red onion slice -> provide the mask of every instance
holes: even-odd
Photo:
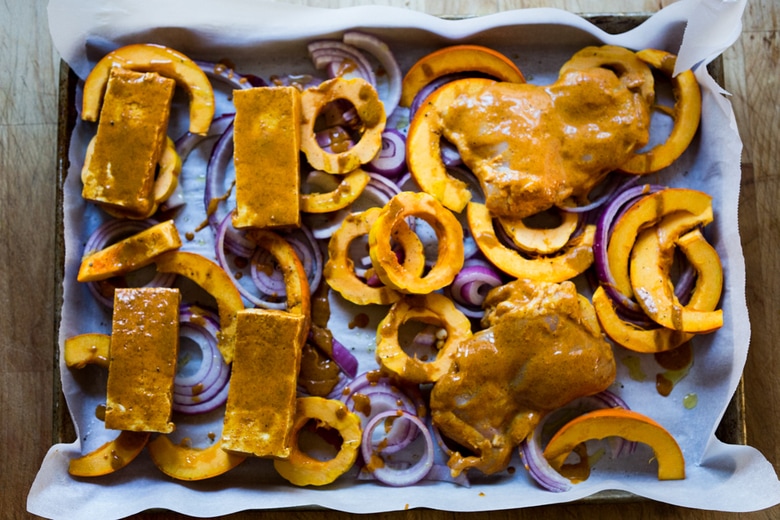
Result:
[[[190,338],[201,350],[201,362],[196,371],[188,375],[177,374],[174,380],[173,411],[190,415],[210,411],[224,404],[226,400],[230,370],[217,347],[217,337],[219,332],[218,317],[214,312],[200,308],[196,309],[187,303],[180,308],[180,335]]]
[[[350,352],[343,344],[333,337],[331,340],[332,358],[333,360],[345,374],[351,378],[354,378],[357,374],[359,363],[357,357]]]
[[[453,299],[459,303],[467,306],[480,307],[482,304],[488,291],[493,288],[502,285],[503,281],[500,274],[492,265],[485,261],[478,259],[470,259],[465,261],[462,269],[456,276],[451,286],[451,291]]]
[[[385,111],[388,116],[393,113],[398,106],[400,101],[402,88],[402,73],[399,65],[394,55],[388,45],[373,35],[357,31],[349,31],[344,33],[343,38],[344,43],[369,53],[379,62],[385,73],[388,81],[388,88],[387,92],[381,99],[384,105]]]
[[[192,360],[182,359],[182,351],[181,347],[177,364],[177,373],[174,380],[174,393],[186,396],[197,395],[206,385],[212,383],[211,379],[219,373],[218,362],[222,361],[214,350],[216,343],[216,337],[208,334],[204,327],[186,322],[180,319],[179,336],[188,338],[199,347],[201,356],[197,371],[184,375],[181,370]]]
[[[349,408],[360,417],[364,429],[377,414],[389,412],[417,414],[414,405],[408,397],[388,387],[389,388],[374,388],[368,393],[359,392],[352,395],[350,400],[346,403]],[[420,433],[405,421],[396,422],[394,422],[385,428],[382,444],[382,453],[387,454],[395,453],[407,447]],[[361,399],[368,401],[367,410],[362,406],[356,406],[355,400],[359,395]]]
[[[377,480],[385,484],[396,487],[413,485],[425,478],[430,471],[434,464],[434,449],[431,435],[425,423],[416,416],[407,412],[391,410],[378,414],[371,419],[364,430],[361,446],[361,453],[367,465],[364,469],[370,471]],[[391,419],[395,422],[402,421],[408,421],[419,430],[424,443],[423,452],[415,463],[400,463],[381,459],[381,450],[375,451],[373,439],[377,428],[384,423],[386,419]],[[376,460],[375,457],[379,458],[381,462]]]
[[[270,265],[274,263],[272,255],[266,253],[264,249],[250,242],[252,248],[246,257],[239,255],[244,258],[250,258],[249,274],[255,291],[243,283],[239,279],[233,272],[233,267],[228,256],[227,241],[228,230],[232,228],[232,218],[233,210],[223,218],[217,229],[215,245],[216,260],[231,279],[243,297],[257,307],[282,310],[286,308],[286,290],[283,285],[283,277],[274,281],[273,276],[258,268],[258,265]],[[303,226],[283,236],[294,249],[305,270],[310,288],[314,292],[321,282],[323,261],[320,247],[314,236],[307,227]]]
[[[366,165],[366,169],[372,172],[386,177],[393,178],[398,177],[407,171],[406,162],[406,138],[398,129],[388,128],[382,134],[382,143],[381,148],[376,157]]]
[[[319,240],[323,240],[330,239],[335,232],[339,229],[343,222],[351,213],[350,207],[342,209],[331,213],[315,214],[307,214],[303,217],[313,236]]]
[[[189,405],[185,404],[180,404],[174,403],[173,406],[174,411],[187,415],[193,415],[207,413],[213,411],[226,403],[229,390],[229,380],[212,399]]]
[[[336,40],[321,40],[308,43],[308,51],[313,64],[318,69],[324,69],[334,62],[344,65],[339,70],[334,71],[338,76],[347,77],[353,77],[358,76],[375,86],[376,84],[376,78],[370,63],[360,50],[355,47]]]
[[[564,492],[568,491],[573,487],[573,483],[568,479],[553,469],[545,458],[540,445],[537,440],[538,436],[533,432],[520,444],[520,452],[526,468],[532,477],[539,485],[548,490],[554,492]]]
[[[193,150],[205,140],[211,137],[221,136],[233,122],[235,114],[225,114],[214,118],[206,135],[197,134],[187,131],[175,141],[175,148],[183,163]]]

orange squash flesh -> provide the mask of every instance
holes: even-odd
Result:
[[[155,260],[157,272],[175,273],[190,279],[215,298],[217,303],[221,329],[218,335],[218,347],[226,363],[232,363],[235,341],[236,316],[238,311],[245,307],[239,291],[233,284],[229,277],[219,265],[205,257],[191,252],[173,251],[158,256]]]
[[[493,264],[504,272],[514,277],[556,283],[571,279],[585,271],[593,262],[592,246],[595,235],[595,226],[588,225],[577,240],[573,240],[556,256],[542,256],[532,259],[526,258],[519,253],[501,244],[496,234],[489,211],[485,205],[473,202],[468,205],[467,214],[468,224],[475,241],[480,250]]]
[[[638,302],[647,315],[662,326],[684,332],[700,333],[713,331],[723,326],[723,313],[721,309],[713,310],[704,310],[682,305],[675,296],[669,273],[672,262],[673,248],[663,248],[658,233],[652,228],[642,232],[638,237],[631,256],[630,273],[633,291]],[[705,287],[719,299],[721,291],[723,277],[720,262],[715,253],[715,260],[699,263],[700,276],[705,280]],[[698,235],[703,241],[700,231],[694,230]],[[711,252],[706,258],[713,258]]]
[[[572,235],[576,230],[580,218],[577,213],[558,210],[561,221],[557,226],[548,228],[534,228],[527,226],[523,219],[507,217],[499,217],[497,221],[518,248],[528,253],[546,255],[553,254],[565,247]]]
[[[360,305],[376,304],[385,305],[393,303],[401,297],[401,293],[385,285],[377,287],[370,286],[356,275],[353,262],[349,255],[350,244],[360,236],[368,235],[372,225],[379,215],[381,208],[374,207],[360,213],[349,215],[342,223],[339,229],[332,235],[328,245],[328,258],[323,270],[323,276],[329,286],[347,300]],[[403,268],[419,276],[423,272],[425,261],[423,246],[416,234],[406,227],[394,237],[401,246],[404,253]]]
[[[348,206],[360,196],[370,180],[370,175],[359,168],[346,174],[341,180],[338,186],[332,192],[318,193],[300,194],[300,206],[302,212],[311,213],[326,213],[336,211],[344,208]]]
[[[638,153],[620,168],[623,172],[637,174],[645,174],[658,171],[672,164],[688,147],[692,141],[697,131],[701,116],[701,91],[694,74],[691,70],[684,71],[673,77],[676,60],[676,56],[661,50],[647,49],[637,52],[637,57],[671,78],[675,102],[672,114],[674,124],[671,132],[666,141],[645,152]]]
[[[97,333],[86,333],[67,338],[64,343],[64,357],[67,368],[80,369],[88,365],[97,365],[108,369],[109,362],[110,342],[111,338],[110,335]]]
[[[522,73],[508,57],[492,49],[478,45],[465,44],[446,47],[433,52],[423,57],[414,64],[405,75],[402,83],[401,106],[409,107],[417,94],[423,87],[435,79],[450,74],[461,72],[472,72],[486,74],[502,81],[524,83],[525,79]]]
[[[456,217],[433,197],[425,193],[403,192],[394,197],[384,206],[369,232],[369,253],[378,277],[388,286],[405,293],[426,294],[442,288],[450,284],[463,265],[464,259],[463,230]],[[391,239],[403,221],[410,216],[420,218],[430,225],[435,232],[438,240],[437,258],[430,270],[423,276],[408,270],[401,264],[392,248]]]
[[[425,295],[406,296],[394,304],[377,329],[376,359],[382,369],[399,376],[402,380],[414,383],[433,383],[449,372],[453,362],[455,352],[460,343],[471,336],[471,326],[468,318],[457,309],[449,298],[437,293],[432,293]],[[447,334],[444,344],[439,348],[435,359],[426,361],[408,355],[399,343],[399,328],[408,321],[417,321],[443,327]]]
[[[410,121],[406,144],[407,161],[409,169],[421,190],[433,196],[447,208],[460,213],[471,199],[471,193],[465,183],[449,175],[441,157],[441,138],[443,130],[441,115],[460,95],[468,96],[477,94],[486,86],[492,84],[493,80],[478,78],[469,78],[448,83],[431,94]]]
[[[694,337],[693,333],[686,333],[663,327],[644,329],[624,320],[617,314],[614,303],[602,287],[598,287],[591,298],[603,331],[611,340],[627,349],[637,352],[646,353],[654,353],[672,350],[680,346]]]
[[[155,225],[134,235],[115,243],[100,251],[94,252],[83,258],[77,277],[77,281],[84,282],[103,280],[114,276],[118,276],[141,268],[154,262],[155,257],[166,252],[180,248],[182,244],[180,236],[173,220],[169,220]]]
[[[189,481],[203,480],[223,474],[232,469],[245,460],[246,456],[228,452],[222,449],[220,439],[215,442],[207,448],[203,449],[193,448],[172,443],[167,436],[160,435],[148,444],[149,453],[155,465],[165,474],[178,480]]]
[[[79,477],[95,477],[110,474],[126,466],[136,458],[146,445],[151,434],[147,432],[122,431],[115,439],[104,444],[97,449],[83,456],[70,461],[68,471],[71,475]]]
[[[653,449],[658,465],[658,480],[677,480],[685,478],[685,463],[683,454],[676,440],[665,428],[652,419],[637,412],[623,409],[604,409],[587,413],[574,419],[562,427],[553,437],[544,449],[544,455],[554,469],[560,470],[569,454],[580,444],[590,440],[597,440],[612,436],[621,437],[630,441],[639,442],[649,445]]]
[[[316,397],[303,397],[297,399],[296,416],[293,428],[292,454],[285,460],[274,459],[274,466],[278,473],[286,480],[295,485],[302,486],[321,486],[331,483],[351,468],[357,459],[362,433],[361,422],[358,416],[349,410],[341,401]],[[298,442],[300,431],[311,420],[315,420],[319,426],[335,429],[340,434],[342,441],[339,451],[332,459],[321,461],[310,456],[301,450]]]
[[[188,57],[177,51],[163,46],[151,44],[132,44],[113,51],[102,58],[91,71],[84,84],[82,119],[89,121],[97,121],[111,68],[119,67],[138,72],[156,72],[163,76],[173,79],[186,90],[190,98],[190,132],[198,134],[206,134],[214,117],[215,105],[212,86],[206,74]]]
[[[679,188],[669,188],[644,197],[633,205],[615,222],[607,250],[607,257],[611,273],[614,278],[615,287],[628,297],[633,295],[629,272],[630,255],[637,237],[642,229],[646,229],[654,225],[664,217],[675,212],[683,211],[700,216],[700,224],[704,225],[712,221],[712,216],[711,196],[698,190]]]
[[[306,89],[301,96],[301,148],[313,168],[335,174],[345,174],[371,161],[381,149],[382,137],[386,121],[384,107],[374,87],[369,83],[359,78],[347,79],[337,77],[321,83],[319,86]],[[339,99],[345,99],[352,103],[362,123],[363,132],[358,142],[348,149],[337,153],[326,152],[318,143],[314,128],[317,119],[326,104]]]

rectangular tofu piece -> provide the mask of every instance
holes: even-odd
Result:
[[[291,451],[291,431],[295,415],[297,379],[300,366],[301,352],[307,321],[305,316],[277,310],[255,309],[238,311],[236,337],[236,344],[222,434],[222,447],[227,450],[262,457],[287,458]]]
[[[262,228],[299,227],[301,223],[299,198],[300,194],[300,92],[294,87],[258,87],[234,92],[234,102],[236,109],[234,124],[234,160],[236,175],[236,211],[233,218],[233,225],[237,228]]]
[[[112,67],[102,106],[96,135],[88,150],[82,174],[83,187],[82,196],[86,199],[109,206],[133,217],[147,217],[154,208],[153,191],[157,166],[165,142],[171,103],[176,81],[153,73],[141,73]]]
[[[179,290],[174,288],[117,288],[115,292],[109,361],[105,423],[108,429],[169,433],[175,429],[171,421],[173,398],[173,389],[179,346],[179,307],[181,299]]]

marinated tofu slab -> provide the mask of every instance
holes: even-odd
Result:
[[[106,427],[110,429],[170,433],[176,428],[171,420],[173,389],[179,346],[179,306],[181,299],[179,290],[170,288],[133,288],[115,290],[105,418]]]

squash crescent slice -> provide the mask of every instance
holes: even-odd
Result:
[[[556,283],[572,279],[586,270],[592,265],[594,259],[592,247],[595,236],[595,226],[588,224],[580,236],[572,240],[556,256],[542,256],[532,259],[526,258],[518,252],[503,245],[498,239],[489,211],[485,205],[471,202],[468,206],[467,212],[468,224],[475,241],[480,250],[493,264],[504,272],[514,277]]]
[[[675,102],[672,114],[674,125],[666,141],[655,146],[646,152],[638,153],[619,168],[623,172],[641,175],[658,171],[672,164],[688,147],[692,141],[698,129],[701,116],[701,91],[695,76],[691,70],[686,70],[673,77],[676,60],[676,56],[667,52],[653,49],[647,49],[636,53],[640,59],[659,70],[671,79]]]
[[[274,258],[281,269],[286,290],[286,301],[287,309],[290,313],[310,316],[310,289],[308,279],[302,264],[291,244],[278,234],[272,231],[263,229],[251,229],[247,232],[246,237],[262,248],[267,250]]]
[[[674,438],[665,428],[649,417],[634,411],[616,408],[592,411],[576,418],[564,425],[553,437],[544,449],[544,455],[554,469],[560,471],[566,459],[576,446],[586,441],[602,439],[612,436],[621,437],[630,441],[639,442],[649,445],[653,449],[658,465],[658,480],[677,480],[685,478],[685,463],[682,451]]]
[[[213,89],[207,76],[192,60],[180,52],[164,46],[152,44],[131,44],[112,51],[101,59],[91,71],[84,84],[82,119],[97,122],[111,68],[118,67],[138,72],[156,72],[163,76],[173,79],[186,90],[190,99],[190,132],[205,135],[208,131],[215,113],[215,105]]]
[[[300,194],[300,207],[302,212],[311,213],[326,213],[336,211],[345,208],[355,201],[360,196],[370,180],[370,175],[361,169],[358,168],[344,175],[336,189],[330,192]]]
[[[110,335],[98,333],[85,333],[67,338],[64,343],[64,357],[67,368],[80,369],[88,365],[96,365],[107,369],[109,365],[110,343],[111,338]]]
[[[636,299],[647,315],[656,322],[665,327],[684,332],[701,333],[714,331],[723,326],[723,313],[721,309],[713,310],[704,310],[688,305],[682,305],[676,297],[670,276],[673,248],[664,248],[656,230],[652,228],[641,232],[632,251],[630,269],[632,285]],[[717,253],[713,254],[701,246],[703,237],[698,229],[690,233],[698,234],[684,239],[689,256],[707,255],[697,266],[699,277],[697,288],[719,299],[721,294],[723,278],[721,265]],[[697,249],[690,249],[695,245],[692,241],[699,243]]]
[[[174,273],[190,279],[215,298],[217,303],[220,325],[220,331],[218,335],[218,347],[227,364],[232,362],[235,345],[236,319],[238,311],[245,307],[239,291],[233,284],[230,278],[219,265],[205,257],[192,252],[172,251],[158,256],[155,260],[157,272]]]
[[[629,272],[630,255],[637,237],[642,230],[653,226],[666,216],[672,213],[682,211],[700,216],[700,224],[705,225],[712,221],[713,217],[711,201],[711,196],[701,191],[682,188],[668,188],[646,196],[642,198],[631,206],[615,223],[612,230],[607,248],[607,258],[616,289],[630,298],[633,294]]]
[[[178,480],[189,481],[203,480],[223,474],[232,469],[245,460],[246,456],[222,450],[221,440],[217,440],[207,448],[203,449],[193,448],[175,444],[166,436],[160,435],[148,444],[149,453],[155,465],[165,474]]]
[[[439,77],[460,72],[472,72],[485,74],[506,82],[525,83],[525,79],[522,73],[508,57],[492,49],[478,45],[464,44],[446,47],[435,51],[423,57],[414,64],[405,75],[402,83],[401,106],[410,107],[417,94],[423,87]]]
[[[70,460],[68,471],[71,475],[81,477],[95,477],[110,474],[126,466],[136,458],[146,445],[150,436],[150,432],[121,431],[115,439],[104,444],[97,449],[81,457]]]

